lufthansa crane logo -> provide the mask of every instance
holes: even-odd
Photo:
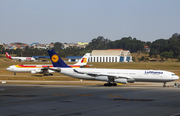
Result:
[[[51,59],[53,62],[57,62],[59,59],[60,58],[56,55],[53,55],[51,58]]]

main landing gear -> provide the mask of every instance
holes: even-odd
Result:
[[[105,83],[104,86],[117,86],[117,83]]]
[[[53,74],[51,73],[49,73],[48,68],[49,70],[49,66],[48,65],[46,69],[45,67],[43,71],[45,77],[46,76],[53,76]]]
[[[166,87],[166,82],[164,82],[163,87]]]
[[[112,77],[108,76],[107,81],[108,82],[103,85],[106,86],[117,86],[117,83],[115,83],[114,79],[115,81],[114,77]]]
[[[53,76],[53,74],[51,73],[47,73],[49,74],[44,74],[44,76]]]

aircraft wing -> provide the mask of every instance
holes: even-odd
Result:
[[[46,72],[50,69],[48,68],[44,68],[46,67],[40,69],[44,72]]]
[[[56,68],[55,69],[53,68],[49,68],[49,65],[48,67],[44,67],[39,69],[40,70],[36,70],[36,73],[41,73],[45,74],[50,73],[54,71],[56,72],[60,72],[60,70]]]
[[[59,72],[60,74],[61,70],[60,68],[51,68],[47,67],[48,70],[53,70],[51,71]]]
[[[132,77],[121,75],[117,74],[119,75],[115,74],[104,74],[96,73],[92,73],[80,72],[75,69],[74,70],[73,68],[74,72],[81,74],[87,74],[87,75],[96,77],[97,76],[103,76],[114,77],[116,79],[121,78],[128,79],[132,79]]]

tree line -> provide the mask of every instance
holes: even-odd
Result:
[[[158,39],[152,42],[146,42],[139,40],[135,39],[137,38],[128,37],[124,37],[120,39],[113,41],[110,40],[106,38],[106,39],[102,36],[100,36],[91,40],[91,42],[85,47],[87,48],[69,47],[65,49],[64,50],[63,43],[59,42],[55,42],[54,44],[54,48],[51,48],[54,50],[63,57],[70,56],[81,56],[88,52],[92,52],[90,51],[95,50],[116,49],[121,49],[128,50],[132,53],[139,52],[146,52],[144,48],[144,46],[149,46],[150,50],[149,55],[151,57],[157,57],[157,55],[159,55],[163,58],[167,58],[165,59],[172,57],[172,58],[176,58],[180,57],[180,34],[176,33],[175,33],[168,39]],[[9,52],[11,54],[16,54],[16,56],[46,56],[48,55],[47,50],[43,49],[40,50],[36,48],[34,49],[30,48],[27,46],[24,50],[20,49],[12,50],[5,50],[1,45],[0,47],[0,54],[5,54],[5,52]]]

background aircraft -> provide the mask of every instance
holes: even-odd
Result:
[[[65,63],[58,55],[54,50],[48,50],[49,55],[53,65],[53,68],[50,68],[50,69],[65,75],[76,78],[83,79],[94,80],[107,81],[107,83],[103,85],[108,86],[114,85],[114,86],[118,85],[115,83],[120,83],[125,84],[129,82],[129,83],[140,82],[161,82],[165,84],[163,86],[165,87],[166,82],[174,81],[175,80],[179,79],[179,77],[174,74],[174,73],[162,70],[143,70],[125,69],[109,69],[91,68],[82,68],[76,69],[72,68]]]
[[[35,58],[31,57],[11,57],[8,53],[7,51],[6,53],[6,57],[13,60],[25,61],[26,60],[35,61]]]
[[[17,72],[20,73],[25,73],[29,72],[33,74],[39,74],[37,73],[41,74],[44,74],[44,76],[54,75],[52,73],[56,72],[55,71],[48,69],[53,67],[53,65],[12,65],[8,67],[7,70],[15,73],[14,74],[15,76]],[[73,68],[89,67],[89,65],[87,65],[88,59],[90,55],[90,53],[86,53],[76,64],[70,65],[69,66]]]

